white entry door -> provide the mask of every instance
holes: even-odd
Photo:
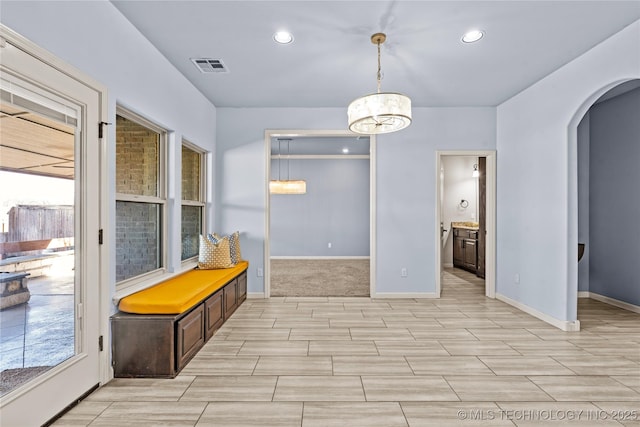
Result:
[[[101,369],[99,342],[101,323],[100,293],[101,289],[99,233],[100,223],[100,142],[98,132],[101,119],[103,91],[92,87],[38,58],[13,37],[0,40],[0,180],[0,198],[11,215],[3,223],[2,258],[0,268],[6,278],[26,281],[29,294],[18,289],[16,280],[7,291],[0,317],[3,338],[0,343],[3,379],[0,401],[0,424],[4,427],[41,425],[100,383]]]

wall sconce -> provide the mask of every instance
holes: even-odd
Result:
[[[480,174],[478,169],[478,165],[476,164],[474,164],[473,167],[472,177],[474,178],[478,178]]]

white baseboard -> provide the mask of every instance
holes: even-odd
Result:
[[[448,268],[452,268],[454,267],[453,263],[443,263],[443,267]]]
[[[250,299],[264,299],[265,297],[265,296],[264,292],[248,292],[247,294],[247,298]]]
[[[533,308],[500,294],[496,294],[496,298],[523,311],[524,312],[533,316],[564,331],[571,332],[576,331],[580,331],[580,320],[570,321],[566,321],[560,320],[539,311]]]
[[[590,298],[590,292],[586,291],[578,291],[578,298]]]
[[[640,306],[629,303],[608,297],[598,294],[591,292],[586,291],[584,292],[579,292],[579,297],[585,297],[593,299],[616,307],[630,311],[636,313],[640,313]],[[581,294],[586,294],[585,296],[581,296]]]
[[[371,295],[371,298],[386,299],[409,299],[413,298],[420,299],[430,299],[437,298],[437,295],[434,293],[396,293],[378,292]]]

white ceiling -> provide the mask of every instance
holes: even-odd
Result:
[[[442,106],[496,106],[640,18],[640,1],[359,1],[170,1],[164,0],[114,1],[114,4],[157,48],[183,74],[217,107],[345,107],[353,99],[376,90],[377,52],[369,37],[375,32],[384,31],[388,37],[382,48],[383,91],[400,92],[410,96],[415,107]],[[200,57],[222,59],[229,73],[202,74],[189,59]],[[463,33],[472,28],[481,28],[487,33],[479,43],[463,44],[460,40]],[[276,45],[272,39],[273,32],[286,28],[294,34],[295,40],[291,45]]]

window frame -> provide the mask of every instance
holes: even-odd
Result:
[[[182,182],[183,173],[182,166],[182,152],[185,148],[198,154],[200,158],[199,190],[198,195],[199,200],[189,200],[182,197],[184,193],[182,186],[181,185],[180,210],[180,216],[181,244],[182,242],[182,206],[195,206],[200,207],[201,222],[200,227],[200,234],[204,234],[206,229],[206,206],[207,202],[206,198],[207,190],[206,184],[207,168],[207,152],[198,146],[183,138],[181,145],[181,184]],[[197,263],[199,252],[197,254],[191,257],[183,259],[181,257],[181,263],[183,267],[188,265]]]
[[[159,267],[153,270],[122,280],[116,282],[116,291],[121,292],[164,275],[167,271],[167,262],[168,220],[167,209],[168,180],[167,175],[168,141],[169,131],[136,113],[117,105],[116,110],[116,115],[131,121],[152,131],[158,133],[158,157],[157,190],[157,196],[149,196],[115,192],[115,202],[128,202],[158,205],[159,209],[159,218],[158,231],[160,235],[160,243],[158,249],[158,255]],[[117,150],[115,154],[116,164],[116,177],[117,175]],[[114,133],[117,138],[117,127]],[[115,263],[117,264],[117,253]]]

